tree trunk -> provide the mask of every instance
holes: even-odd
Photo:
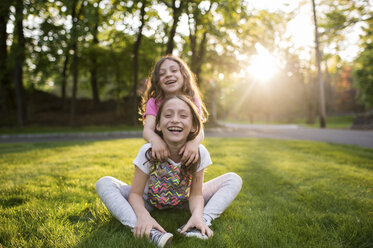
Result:
[[[306,102],[306,112],[307,114],[306,119],[306,123],[309,124],[314,124],[315,120],[315,113],[314,100],[312,96],[314,96],[313,80],[311,74],[310,69],[308,69],[307,78],[308,83],[306,84],[305,85],[305,90],[306,96],[305,94]]]
[[[90,84],[91,82],[92,95],[94,103],[94,104],[96,107],[99,103],[100,102],[98,89],[97,78],[97,60],[95,55],[94,55],[91,62],[92,64],[91,70],[90,71],[91,77]],[[99,15],[98,8],[100,7],[96,7],[96,17],[97,19],[93,29],[93,34],[92,32],[93,38],[93,44],[94,48],[99,42],[97,36],[98,32]]]
[[[61,94],[63,105],[63,107],[65,107],[66,97],[66,93],[67,75],[67,70],[70,57],[69,50],[70,50],[68,46],[66,49],[65,55],[65,59],[61,76],[62,77],[61,88]]]
[[[195,53],[192,53],[192,70],[194,73],[196,77],[197,84],[200,86],[200,74],[202,70],[202,66],[205,54],[206,49],[207,37],[207,31],[205,31],[199,44],[198,53],[196,49]]]
[[[200,85],[200,76],[201,70],[205,55],[206,50],[207,38],[208,33],[206,28],[202,23],[202,18],[209,13],[211,9],[211,4],[207,12],[202,15],[197,6],[194,6],[193,4],[188,7],[188,9],[194,9],[193,16],[194,21],[193,22],[190,20],[190,14],[188,13],[189,30],[190,48],[192,53],[191,58],[191,69],[196,77],[197,84]],[[197,33],[201,33],[203,31],[202,36],[198,43]],[[204,30],[201,30],[202,26]],[[192,23],[194,24],[192,27]]]
[[[326,119],[325,102],[324,85],[322,76],[321,67],[320,62],[321,64],[321,56],[319,46],[319,37],[317,20],[316,11],[315,1],[313,0],[312,0],[313,16],[315,28],[315,41],[316,59],[318,71],[318,79],[320,91],[320,125],[321,129],[326,127],[326,122],[325,117]]]
[[[77,44],[78,35],[77,32],[77,24],[79,16],[76,11],[77,11],[77,2],[79,1],[74,1],[72,11],[72,30],[71,34],[72,43],[71,47],[73,51],[72,65],[73,79],[73,87],[71,100],[70,113],[70,126],[75,126],[76,122],[75,117],[76,119],[76,97],[77,93],[78,75],[78,56],[77,51],[78,53]],[[82,5],[81,8],[83,7]]]
[[[73,88],[71,100],[70,117],[70,124],[71,126],[75,126],[76,122],[76,98],[77,93],[78,75],[78,68],[77,43],[75,40],[72,46],[73,51],[74,51],[72,64],[73,78]]]
[[[131,120],[132,124],[136,125],[137,121],[138,101],[137,97],[138,79],[138,63],[139,51],[142,38],[143,34],[142,35],[143,28],[145,24],[145,14],[146,14],[145,10],[146,4],[146,0],[143,0],[140,12],[141,14],[141,25],[140,25],[135,44],[134,45],[133,56],[134,54],[133,64],[134,82],[132,92],[132,96],[133,112]]]
[[[7,39],[7,35],[6,28],[9,16],[10,1],[6,1],[2,0],[0,4],[0,96],[1,112],[6,115],[8,112],[7,100],[9,88],[9,71],[7,65],[8,56],[7,49],[7,45],[6,43]]]
[[[23,0],[16,0],[16,24],[14,37],[16,37],[15,56],[15,66],[14,70],[15,88],[16,97],[17,113],[18,125],[22,127],[25,123],[25,119],[26,113],[24,97],[23,76],[23,69],[24,57],[25,43],[23,31]]]
[[[173,19],[173,24],[171,28],[167,45],[166,54],[172,54],[174,47],[174,37],[176,33],[176,29],[181,15],[184,2],[182,1],[180,1],[180,6],[178,7],[176,7],[176,0],[174,0],[172,1]]]

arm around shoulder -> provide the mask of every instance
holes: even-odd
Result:
[[[146,115],[144,125],[143,133],[143,137],[147,142],[151,143],[153,137],[154,140],[154,135],[155,135],[159,136],[155,133],[156,119],[156,117],[152,115]]]
[[[167,159],[170,155],[169,151],[165,143],[160,136],[156,133],[155,134],[156,122],[156,117],[152,115],[147,115],[145,119],[145,121],[143,133],[143,138],[148,142],[152,144],[152,156],[153,158],[157,158],[159,161],[163,161]]]

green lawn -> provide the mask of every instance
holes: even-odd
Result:
[[[352,116],[330,116],[326,118],[326,128],[341,129],[349,129],[353,124],[354,119],[355,117],[351,115]],[[302,125],[307,127],[311,127],[318,128],[320,127],[319,119],[317,119],[314,124],[308,124],[304,121],[306,120],[298,120],[298,123],[296,124]]]
[[[337,129],[348,129],[353,125],[353,121],[355,117],[352,115],[348,116],[328,116],[326,119],[326,128]],[[282,125],[291,124],[296,124],[302,126],[313,128],[318,128],[320,127],[319,120],[320,119],[316,118],[314,123],[312,124],[308,124],[305,119],[298,119],[293,122],[289,123],[285,122],[269,122],[258,120],[253,123],[250,123],[250,121],[246,120],[239,121],[235,120],[231,120],[221,121],[223,122],[241,124],[268,124],[279,125],[284,124]]]
[[[173,247],[353,247],[373,247],[373,150],[350,146],[304,141],[287,141],[263,139],[236,139],[208,138],[203,142],[211,154],[214,164],[206,170],[205,181],[232,170],[243,178],[243,187],[237,198],[221,217],[213,222],[214,237],[206,241],[183,237],[176,233],[173,241]],[[143,143],[142,139],[127,139],[123,140],[91,142],[29,143],[0,145],[0,247],[149,247],[147,240],[134,240],[131,232],[111,216],[99,199],[95,191],[95,182],[102,176],[110,175],[130,184],[134,170],[131,163]],[[175,233],[177,228],[186,222],[189,216],[188,211],[177,210],[157,211],[152,214],[166,230]]]

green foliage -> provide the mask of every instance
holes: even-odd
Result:
[[[210,180],[224,173],[232,171],[240,175],[243,180],[242,190],[232,204],[212,225],[214,236],[206,241],[183,237],[176,233],[176,229],[187,221],[189,214],[187,210],[156,211],[152,214],[166,230],[175,233],[173,247],[370,247],[373,243],[371,234],[373,229],[373,193],[372,150],[349,146],[303,141],[284,141],[264,139],[225,139],[211,138],[205,140],[205,144],[211,155],[214,164],[207,168],[204,181]],[[143,142],[140,138],[112,141],[88,142],[30,143],[0,145],[0,242],[3,247],[147,247],[152,246],[145,240],[135,240],[130,230],[118,222],[107,210],[98,197],[95,191],[95,183],[100,177],[110,175],[130,184],[134,171],[132,162]]]
[[[371,20],[368,27],[365,30],[365,35],[362,36],[363,42],[363,51],[361,52],[356,60],[355,69],[355,86],[358,90],[358,96],[361,102],[367,106],[368,108],[373,106],[373,33],[372,29],[373,25],[373,20]]]
[[[317,99],[317,88],[304,85],[313,81],[312,61],[306,61],[299,55],[310,49],[297,50],[286,32],[286,26],[300,8],[295,8],[293,13],[278,11],[274,12],[258,9],[250,9],[249,1],[239,0],[208,0],[171,1],[71,0],[32,0],[24,2],[24,20],[26,39],[24,78],[23,82],[27,88],[48,91],[58,95],[64,95],[61,86],[66,84],[66,97],[71,95],[73,67],[72,63],[73,45],[77,39],[78,67],[78,97],[92,98],[91,72],[96,70],[99,98],[104,100],[111,99],[119,101],[130,94],[134,83],[133,51],[137,33],[139,29],[142,2],[146,2],[145,26],[139,52],[139,65],[138,78],[141,84],[148,75],[155,61],[165,53],[172,26],[172,12],[171,3],[175,2],[177,6],[182,5],[179,24],[175,38],[175,53],[184,58],[198,78],[198,82],[210,111],[212,105],[211,80],[215,80],[218,100],[218,112],[220,116],[234,115],[238,116],[243,112],[238,108],[233,114],[231,108],[243,94],[248,85],[253,85],[253,80],[247,75],[236,76],[246,71],[250,57],[256,53],[255,44],[260,43],[270,52],[274,52],[281,56],[282,73],[273,80],[273,87],[277,90],[268,102],[259,90],[255,92],[255,97],[244,96],[243,103],[249,105],[244,111],[264,112],[268,110],[272,116],[281,115],[284,119],[304,114],[307,104],[312,105]],[[319,5],[323,47],[328,47],[332,54],[325,53],[324,59],[335,58],[342,49],[347,29],[357,23],[366,22],[371,15],[368,1],[322,0]],[[360,81],[356,84],[361,92],[361,99],[369,99],[364,94],[370,90],[364,88],[369,77],[370,49],[367,50],[357,62],[359,70],[356,74]],[[11,74],[15,52],[14,47],[15,37],[10,34],[7,40],[9,55],[6,63]],[[338,61],[332,66],[333,78],[339,78],[342,61]],[[14,14],[12,9],[8,22],[9,26],[14,26]],[[73,20],[73,13],[79,16]],[[188,26],[180,26],[186,21]],[[272,110],[267,106],[272,104]],[[9,88],[13,87],[9,81]],[[302,1],[301,5],[308,1]],[[4,2],[10,4],[9,0]]]

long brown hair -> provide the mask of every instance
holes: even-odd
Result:
[[[179,99],[187,104],[190,109],[192,116],[192,128],[194,130],[190,132],[187,138],[187,141],[192,140],[197,136],[203,127],[203,124],[197,109],[195,105],[190,99],[185,96],[181,95],[169,97],[162,102],[159,108],[156,118],[156,125],[160,125],[161,114],[163,110],[164,106],[169,100],[174,99]],[[180,167],[181,173],[183,178],[188,175],[192,175],[197,169],[200,163],[200,155],[197,162],[187,166],[183,162]],[[149,148],[145,154],[147,160],[152,166],[152,173],[156,169],[156,165],[160,162],[164,161],[159,161],[151,156],[151,148]],[[156,130],[156,133],[163,138],[162,132]]]
[[[196,83],[196,80],[194,75],[188,66],[185,61],[178,57],[171,55],[167,55],[160,58],[155,65],[148,81],[147,88],[142,98],[141,105],[139,109],[139,114],[141,115],[140,120],[144,122],[144,114],[146,109],[146,105],[150,98],[154,97],[157,103],[166,97],[161,87],[160,82],[160,68],[163,62],[167,60],[171,60],[175,62],[179,65],[181,74],[182,74],[184,81],[181,94],[186,96],[194,101],[195,98],[197,98],[200,104],[200,117],[204,123],[207,121],[208,112],[201,98],[201,94]]]

